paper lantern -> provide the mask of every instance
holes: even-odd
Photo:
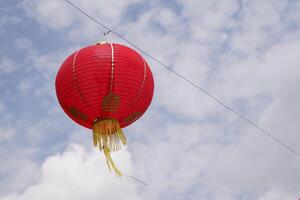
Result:
[[[58,100],[65,113],[75,122],[85,127],[93,130],[93,139],[94,145],[104,152],[110,169],[114,169],[117,175],[122,176],[121,172],[116,168],[110,156],[110,152],[116,151],[126,144],[126,139],[121,128],[125,127],[131,124],[143,115],[149,106],[153,97],[154,85],[153,76],[149,66],[143,57],[133,49],[120,44],[103,42],[77,50],[64,61],[57,74],[56,79],[56,91]]]

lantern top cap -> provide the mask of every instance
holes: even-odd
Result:
[[[110,43],[107,41],[100,41],[102,42],[97,42],[96,45],[106,44]]]

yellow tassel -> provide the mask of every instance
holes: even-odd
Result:
[[[100,120],[95,122],[93,126],[93,142],[94,146],[100,149],[100,151],[103,151],[105,155],[107,164],[110,171],[113,169],[116,175],[120,177],[122,176],[122,174],[118,168],[115,165],[111,157],[110,153],[116,151],[120,149],[124,146],[126,145],[126,138],[121,129],[117,120],[115,119],[102,119]]]
[[[103,151],[105,155],[107,164],[110,172],[113,169],[117,176],[120,177],[122,176],[122,173],[120,171],[115,165],[111,157],[110,153],[110,149],[106,146],[107,147],[104,147]]]

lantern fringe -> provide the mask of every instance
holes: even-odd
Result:
[[[119,177],[123,176],[122,175],[121,171],[116,167],[111,157],[111,152],[113,152],[117,151],[126,145],[126,138],[121,129],[117,120],[115,119],[102,119],[100,120],[95,122],[93,126],[93,142],[94,146],[98,148],[105,154],[107,165],[110,171],[114,170],[115,174]]]

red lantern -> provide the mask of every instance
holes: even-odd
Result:
[[[148,64],[137,52],[130,48],[119,44],[111,44],[103,42],[79,50],[75,52],[66,59],[57,73],[56,82],[56,92],[60,105],[68,116],[77,123],[87,128],[93,129],[93,135],[94,145],[105,153],[109,169],[113,168],[117,175],[121,176],[120,172],[115,166],[110,156],[110,151],[116,151],[126,144],[126,139],[122,132],[121,128],[128,126],[139,118],[144,114],[151,102],[153,96],[154,84],[152,74]]]

